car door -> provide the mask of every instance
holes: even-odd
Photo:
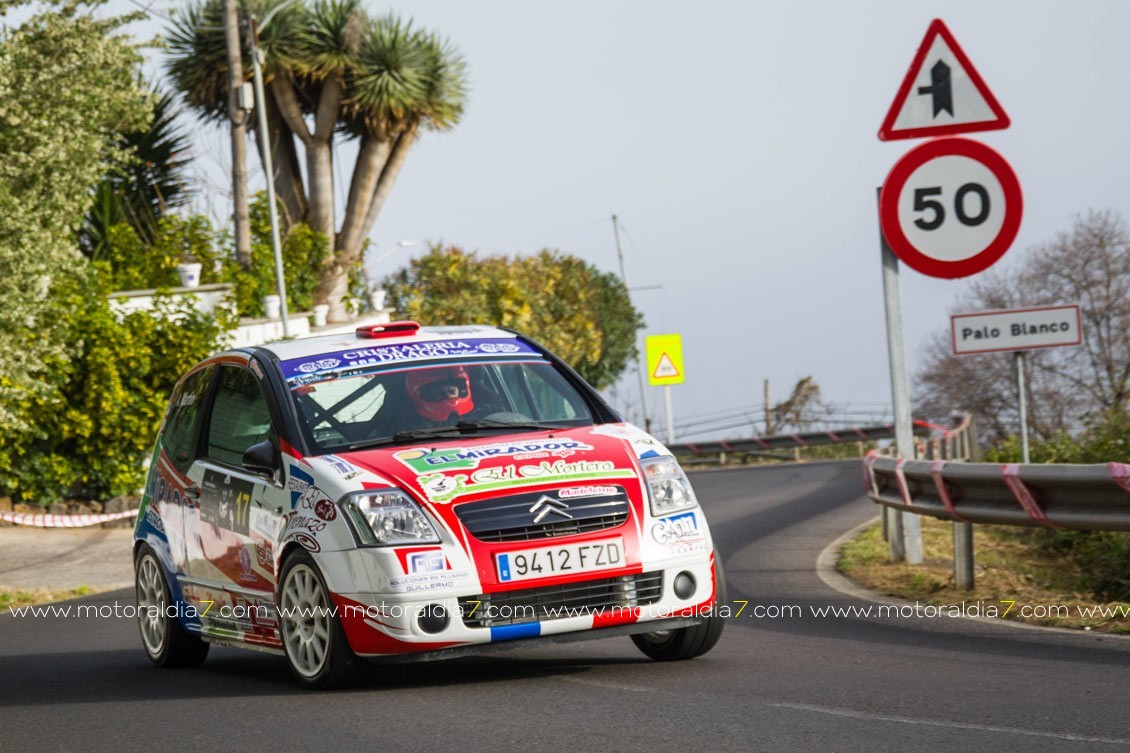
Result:
[[[277,413],[257,375],[240,363],[221,363],[201,446],[203,451],[190,474],[199,485],[198,509],[195,524],[196,537],[189,540],[189,577],[203,604],[201,616],[204,631],[213,636],[255,643],[277,644],[273,591],[275,586],[274,551],[289,497],[284,490],[278,451]],[[269,442],[273,471],[244,467],[245,453],[251,448]]]
[[[160,450],[155,457],[155,467],[149,478],[149,503],[156,508],[156,530],[163,534],[150,536],[146,539],[169,569],[170,581],[177,599],[181,599],[179,577],[187,573],[188,548],[186,540],[195,536],[190,520],[194,520],[198,479],[192,478],[194,464],[198,456],[203,410],[215,373],[214,366],[206,366],[189,374],[174,390],[158,442]]]

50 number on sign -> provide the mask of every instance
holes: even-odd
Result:
[[[983,185],[976,183],[966,183],[958,188],[954,196],[954,214],[959,222],[969,227],[976,227],[984,223],[990,215],[991,202],[988,191]],[[921,218],[915,220],[914,224],[921,229],[927,231],[938,230],[946,220],[946,213],[943,203],[930,197],[943,196],[943,188],[939,186],[926,188],[919,188],[914,190],[914,210],[919,211],[929,211],[933,213],[932,217],[928,220]],[[967,211],[966,199],[971,194],[975,195],[980,203],[976,214],[970,215]]]

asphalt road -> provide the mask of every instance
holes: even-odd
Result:
[[[142,652],[133,620],[0,617],[0,751],[134,751],[196,748],[223,751],[481,750],[814,751],[1067,751],[1130,748],[1129,692],[1130,640],[1018,628],[998,622],[935,617],[815,616],[813,609],[870,605],[828,587],[815,571],[817,556],[839,534],[876,514],[873,505],[862,497],[859,463],[826,463],[695,474],[694,479],[727,566],[731,600],[749,601],[743,616],[732,617],[716,650],[694,661],[666,665],[647,661],[626,638],[519,649],[493,656],[385,668],[366,690],[314,694],[296,689],[281,658],[231,649],[214,649],[204,667],[185,670],[152,669]],[[117,591],[84,600],[98,604],[131,603],[130,591]],[[793,614],[775,619],[754,616],[774,607]]]

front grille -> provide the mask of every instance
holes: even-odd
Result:
[[[595,614],[613,614],[616,608],[627,609],[656,602],[661,598],[663,591],[663,572],[655,572],[560,585],[480,595],[459,600],[459,605],[464,625],[473,628],[504,626]]]
[[[619,486],[608,486],[606,493],[580,497],[563,497],[570,489],[522,494],[456,506],[455,512],[469,533],[479,540],[486,542],[505,542],[537,540],[604,530],[623,524],[627,520],[629,507],[625,490]],[[549,509],[542,519],[535,522],[535,517]]]

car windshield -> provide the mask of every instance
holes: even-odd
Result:
[[[406,364],[354,365],[329,357],[321,360],[303,359],[282,363],[308,441],[320,454],[432,438],[455,437],[472,433],[491,433],[591,425],[594,419],[585,397],[549,361],[539,358],[445,360]],[[309,364],[325,367],[313,370]]]

